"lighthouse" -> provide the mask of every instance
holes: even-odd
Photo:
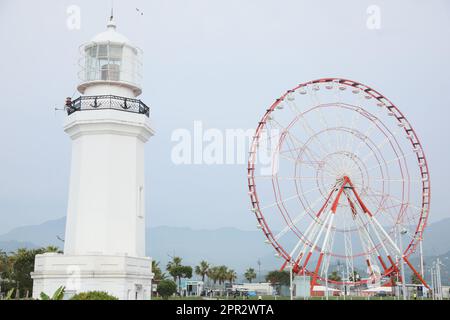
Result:
[[[138,98],[142,92],[141,77],[142,73],[141,50],[119,33],[112,14],[105,30],[81,47],[79,97],[73,100],[68,98],[66,102],[67,115],[63,124],[65,133],[71,138],[72,147],[69,192],[63,254],[49,253],[36,256],[33,277],[33,297],[38,298],[41,292],[50,294],[63,285],[67,297],[80,292],[93,291],[105,291],[123,300],[151,299],[151,259],[145,256],[145,224],[144,145],[154,133],[150,120],[150,108]]]

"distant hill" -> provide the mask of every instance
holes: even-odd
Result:
[[[65,217],[55,220],[50,220],[45,222],[38,225],[23,226],[15,228],[8,232],[0,236],[0,241],[17,241],[27,243],[31,243],[37,246],[44,246],[53,245],[57,246],[62,247],[62,242],[56,238],[58,236],[64,238],[65,226]]]
[[[34,244],[29,242],[25,242],[10,240],[8,241],[0,241],[0,250],[1,250],[7,253],[15,251],[20,248],[27,248],[31,249],[39,247]]]
[[[261,271],[275,269],[280,262],[274,256],[273,251],[263,240],[263,236],[259,230],[251,231],[244,231],[234,228],[222,228],[215,230],[195,230],[188,228],[161,226],[147,229],[146,247],[148,255],[157,260],[164,266],[173,254],[183,257],[186,263],[193,265],[204,259],[213,264],[225,264],[240,272],[249,267],[257,268],[257,259],[261,260]],[[56,236],[64,238],[65,218],[61,218],[36,225],[25,226],[13,229],[7,233],[0,235],[0,248],[15,249],[19,247],[26,247],[31,248],[52,245],[63,247],[63,243]]]
[[[279,267],[280,261],[274,257],[274,253],[271,247],[265,244],[262,233],[258,230],[252,231],[245,231],[234,228],[222,228],[214,230],[196,230],[189,228],[161,226],[148,228],[146,242],[147,254],[160,262],[163,267],[174,254],[182,257],[187,264],[194,265],[203,259],[213,264],[224,264],[233,268],[239,273],[249,267],[257,268],[257,259],[261,260],[261,273]],[[16,228],[7,233],[0,236],[0,249],[7,251],[15,250],[19,247],[26,247],[30,248],[51,245],[62,247],[63,243],[56,236],[64,237],[65,217],[40,224]],[[425,232],[424,251],[426,256],[433,258],[440,255],[444,258],[450,256],[450,219],[445,219],[429,225]]]
[[[223,228],[215,230],[195,230],[188,228],[161,227],[157,227],[148,229],[147,236],[147,250],[150,255],[165,265],[173,254],[183,257],[187,263],[193,265],[204,259],[213,264],[224,264],[233,268],[237,271],[241,272],[250,266],[257,270],[257,260],[260,259],[261,263],[261,269],[270,270],[279,267],[280,261],[274,257],[274,253],[272,247],[264,243],[263,235],[259,230],[251,231],[244,231],[233,228]]]
[[[450,250],[450,218],[447,218],[430,224],[425,230],[423,245],[424,252],[426,256],[436,256],[448,253]]]

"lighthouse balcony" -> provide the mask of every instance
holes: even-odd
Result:
[[[69,116],[74,112],[83,111],[105,109],[110,109],[134,113],[143,114],[149,117],[150,110],[148,106],[144,104],[141,100],[130,98],[112,95],[100,95],[96,96],[82,96],[66,104],[66,109]]]

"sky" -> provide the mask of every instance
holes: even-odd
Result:
[[[146,145],[146,198],[147,224],[151,226],[167,225],[206,229],[226,227],[254,230],[256,223],[249,210],[245,164],[223,165],[175,165],[170,154],[174,145],[170,135],[177,129],[193,130],[194,121],[201,121],[204,128],[231,129],[253,129],[268,106],[285,91],[302,82],[329,76],[349,78],[372,86],[393,101],[412,123],[422,142],[429,162],[432,186],[431,222],[450,217],[448,206],[448,191],[450,152],[448,147],[450,106],[450,2],[446,0],[397,0],[393,1],[365,0],[326,1],[274,0],[178,0],[124,1],[114,0],[114,9],[118,30],[144,51],[144,75],[142,100],[149,105],[156,133]],[[0,95],[0,234],[18,226],[35,224],[65,216],[70,164],[70,140],[61,127],[65,113],[54,109],[62,107],[65,97],[77,95],[79,46],[104,30],[112,1],[0,0]],[[71,5],[80,9],[80,28],[68,28]],[[374,5],[379,9],[379,29],[367,23],[374,15],[366,10]]]

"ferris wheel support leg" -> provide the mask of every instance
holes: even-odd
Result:
[[[307,240],[309,236],[314,237],[318,230],[318,224],[315,218],[310,224],[304,234],[303,238],[301,239],[299,241],[292,251],[290,255],[291,259],[299,248],[303,239],[306,241],[303,241],[303,245],[294,263],[294,272],[301,274],[305,273],[304,267],[300,268],[301,260],[305,255],[307,247]],[[329,204],[332,196],[337,189],[333,187],[324,204],[320,209],[316,215],[317,220],[325,210]],[[327,216],[323,222],[325,224],[329,216]],[[310,254],[308,254],[306,259],[309,260]],[[306,268],[306,260],[305,266]]]
[[[317,245],[317,243],[321,237],[325,226],[327,223],[329,219],[332,214],[331,210],[330,212],[326,217],[314,241],[309,252],[308,253],[301,269],[301,272],[305,272],[306,271],[306,267]]]
[[[313,277],[311,284],[311,293],[316,283],[320,268],[321,262],[322,264],[323,257],[325,253],[325,249],[327,246],[329,237],[333,223],[334,218],[335,216],[335,212],[331,211],[331,216],[327,230],[323,243],[319,258],[314,272]]]
[[[378,232],[375,227],[374,227],[370,218],[369,216],[368,221],[371,226],[378,240],[381,244],[386,256],[386,257],[390,258],[389,253],[380,236]],[[385,275],[386,274],[389,272],[389,269],[386,264],[379,250],[377,249],[376,248],[377,256],[377,257],[383,269]],[[369,231],[367,230],[365,230],[369,238]],[[372,244],[375,248],[375,245],[372,240]]]
[[[420,275],[409,261],[408,259],[404,254],[397,246],[390,236],[387,233],[378,221],[371,213],[364,204],[355,189],[350,181],[349,182],[349,183],[352,187],[353,192],[355,195],[358,201],[364,212],[368,214],[370,220],[372,220],[390,243],[393,248],[398,252],[401,257],[402,260],[406,262],[409,267],[427,289],[429,289],[429,287],[421,275]],[[402,282],[406,280],[402,279]],[[390,259],[391,261],[392,263],[392,259]]]
[[[330,217],[330,220],[324,240],[320,255],[314,272],[313,277],[310,289],[312,295],[313,293],[313,289],[317,280],[319,269],[320,271],[320,266],[322,262],[325,248],[327,244],[334,218],[340,198],[344,190],[345,185],[348,183],[348,179],[349,178],[345,177],[343,182],[339,189],[339,190],[333,202],[329,215],[324,222],[314,243],[306,259],[302,269],[304,273],[306,266],[310,258],[314,249],[315,249],[324,229],[326,222]]]
[[[316,284],[317,278],[320,266],[322,262],[324,254],[325,253],[321,252],[316,266],[315,270],[313,274],[313,278],[310,284],[310,293],[312,296],[314,291],[314,287]]]
[[[403,260],[406,262],[409,267],[421,282],[427,289],[431,289],[430,288],[423,278],[420,274],[413,266],[409,261],[407,257],[405,256],[403,256]]]

